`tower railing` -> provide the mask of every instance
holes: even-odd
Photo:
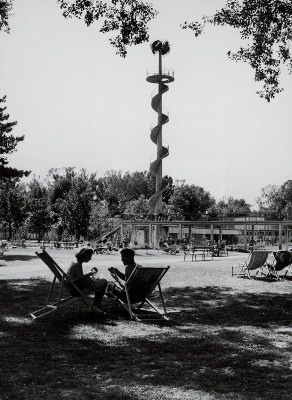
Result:
[[[170,68],[165,67],[161,69],[162,75],[170,76],[170,77],[174,78],[174,70]],[[159,68],[155,68],[150,72],[151,71],[146,71],[146,73],[147,77],[155,75],[159,75]]]
[[[167,145],[163,144],[163,148],[165,148],[161,150],[156,153],[152,153],[154,154],[150,157],[150,164],[154,162],[157,157],[162,157],[162,154],[163,156],[166,150],[169,154],[169,145]]]

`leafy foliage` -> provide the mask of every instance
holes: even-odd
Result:
[[[164,41],[156,40],[151,45],[151,49],[153,54],[157,53],[158,52],[162,54],[163,56],[168,54],[170,50],[170,46],[168,41]]]
[[[171,176],[165,175],[163,178],[163,180],[167,182],[167,186],[165,190],[162,194],[162,199],[165,204],[168,205],[171,197],[173,195],[174,189],[173,179]]]
[[[107,172],[103,178],[96,179],[95,174],[90,175],[84,170],[77,172],[73,168],[51,169],[48,176],[48,180],[43,183],[35,177],[29,184],[20,184],[18,179],[0,181],[0,224],[9,228],[10,238],[14,228],[37,234],[40,241],[50,229],[55,229],[58,239],[78,239],[82,236],[93,239],[103,236],[110,231],[121,221],[127,219],[139,219],[151,213],[146,201],[154,192],[155,182],[149,173],[136,171],[132,173],[128,172],[124,174],[112,170]],[[169,187],[163,200],[163,215],[176,219],[196,220],[203,219],[208,215],[211,219],[249,215],[251,211],[250,206],[244,199],[236,199],[232,197],[216,202],[209,192],[196,185],[187,185],[184,180],[176,181],[174,186],[171,177],[165,176],[169,183]],[[287,218],[292,219],[292,181],[288,180],[281,187],[270,185],[262,189],[262,195],[257,201],[261,211],[268,219],[280,219]]]
[[[128,202],[126,205],[124,212],[126,214],[134,219],[135,219],[135,216],[140,214],[144,216],[145,214],[149,214],[151,212],[150,211],[147,200],[144,195],[141,195],[138,199],[134,199]]]
[[[105,201],[101,201],[93,204],[92,206],[90,214],[89,229],[88,233],[90,239],[95,239],[101,237],[112,229],[112,219],[110,215],[109,210],[108,203]]]
[[[183,184],[174,188],[174,192],[170,199],[169,203],[171,208],[171,212],[187,219],[198,219],[210,208],[215,205],[215,199],[211,197],[210,193],[206,191],[202,188],[198,186],[194,185],[188,185],[183,183]]]
[[[112,46],[116,49],[116,53],[123,57],[127,54],[127,46],[140,44],[149,40],[147,23],[154,18],[157,14],[150,3],[144,1],[134,0],[113,0],[109,1],[91,0],[76,0],[72,1],[58,0],[64,17],[70,17],[83,18],[86,25],[89,26],[95,22],[103,20],[100,30],[101,33],[118,32],[117,36],[109,39]]]
[[[46,186],[35,177],[28,185],[29,189],[27,195],[27,209],[28,215],[25,221],[25,229],[30,232],[35,232],[38,236],[38,241],[42,240],[44,234],[49,231],[52,225],[52,214],[49,205],[48,190]]]
[[[243,199],[235,199],[232,197],[230,197],[226,200],[221,200],[217,203],[216,204],[215,209],[210,212],[215,212],[215,215],[221,217],[237,217],[246,215],[250,215],[251,209],[250,205],[246,203],[247,202]]]
[[[10,29],[9,27],[8,20],[11,14],[12,5],[12,1],[10,0],[0,0],[0,32],[1,30],[8,33],[9,33]]]
[[[8,226],[9,235],[9,239],[12,235],[12,227],[19,228],[23,222],[26,216],[26,189],[25,185],[18,182],[18,179],[8,179],[0,182],[0,221],[3,227]]]
[[[139,198],[141,195],[148,199],[154,192],[155,188],[155,180],[147,171],[141,172],[136,171],[132,173],[128,171],[124,174],[119,171],[110,170],[106,172],[105,177],[99,180],[98,184],[100,189],[103,193],[103,197],[108,203],[111,216],[118,214],[123,213],[129,201]]]
[[[254,70],[254,74],[255,80],[263,82],[263,89],[257,93],[269,102],[273,97],[284,89],[280,87],[279,77],[281,65],[287,64],[290,74],[292,70],[292,63],[289,46],[289,42],[292,37],[292,5],[291,1],[283,0],[227,0],[226,6],[212,16],[205,16],[202,18],[203,22],[185,22],[182,26],[183,29],[192,29],[197,37],[201,34],[206,24],[211,24],[221,26],[227,25],[240,30],[241,36],[244,42],[244,46],[240,48],[238,52],[234,53],[228,51],[228,55],[232,60],[247,62]]]
[[[290,211],[291,206],[292,202],[292,180],[287,180],[282,186],[272,185],[268,185],[262,189],[261,197],[257,198],[257,203],[261,212],[269,219],[280,219],[287,218]]]
[[[91,206],[95,193],[95,189],[97,182],[95,178],[95,173],[89,176],[83,168],[79,173],[75,172],[74,168],[66,168],[63,170],[53,169],[49,172],[52,179],[49,190],[50,194],[50,200],[52,209],[56,217],[55,222],[59,229],[59,234],[66,232],[65,234],[75,236],[78,240],[81,235],[86,237],[90,218]]]
[[[6,108],[5,106],[1,107],[1,103],[6,103],[6,96],[5,96],[0,99],[0,180],[4,178],[14,178],[19,177],[28,176],[30,172],[28,171],[18,170],[14,168],[7,167],[8,161],[6,155],[13,153],[16,149],[17,144],[24,140],[24,136],[15,137],[11,133],[13,129],[17,123],[16,121],[8,122],[10,115],[5,113]]]
[[[202,22],[184,22],[180,27],[193,30],[196,36],[200,35],[207,24],[222,26],[226,25],[240,30],[241,35],[244,45],[235,53],[227,51],[229,58],[233,60],[247,62],[254,70],[255,81],[263,82],[263,89],[257,92],[261,98],[265,98],[268,102],[284,89],[280,85],[280,70],[282,66],[287,65],[288,71],[292,72],[292,62],[289,45],[292,38],[292,3],[288,0],[227,0],[226,5],[212,16],[203,16]],[[98,30],[102,33],[118,33],[109,39],[111,45],[116,49],[116,53],[123,57],[127,56],[127,47],[149,41],[148,23],[157,16],[158,12],[153,8],[152,4],[145,1],[131,0],[57,0],[65,18],[74,18],[83,19],[87,26],[100,22],[102,27]],[[12,4],[12,0],[0,0],[0,29],[9,32],[8,20],[10,15]],[[169,43],[156,40],[151,45],[153,53],[160,51],[164,55],[170,51]]]

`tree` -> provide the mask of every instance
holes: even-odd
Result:
[[[8,20],[11,14],[12,4],[11,0],[0,0],[0,31],[2,30],[5,32],[9,33],[10,29],[9,27]]]
[[[131,218],[128,219],[135,219],[138,215],[138,217],[142,215],[143,217],[146,213],[146,215],[150,213],[150,209],[148,205],[147,200],[144,195],[140,195],[139,199],[134,199],[128,202],[126,205],[124,212],[126,214]]]
[[[226,25],[240,30],[244,44],[237,53],[227,52],[231,60],[248,62],[255,72],[255,80],[263,83],[263,90],[256,92],[262,97],[269,101],[278,93],[283,90],[279,85],[280,66],[287,65],[291,74],[292,64],[288,43],[292,36],[292,5],[290,0],[227,0],[226,5],[212,16],[203,16],[202,23],[196,22],[186,22],[180,26],[184,29],[192,29],[197,37],[207,24],[222,26]],[[105,20],[99,32],[107,32],[118,31],[118,35],[114,39],[110,39],[111,44],[117,48],[117,53],[123,56],[127,55],[126,45],[139,44],[149,40],[147,24],[157,15],[157,11],[153,9],[152,5],[145,1],[129,0],[113,0],[107,5],[105,1],[87,0],[77,0],[73,1],[58,0],[65,17],[71,17],[84,18],[85,24],[90,25],[95,21]],[[162,41],[155,41],[152,45],[153,52],[161,50],[164,45]]]
[[[240,30],[241,36],[245,43],[235,54],[228,50],[228,54],[231,60],[248,62],[255,72],[255,80],[263,83],[263,90],[256,92],[269,102],[275,95],[283,90],[279,85],[280,67],[286,64],[291,74],[292,68],[292,61],[288,44],[292,37],[292,5],[290,0],[227,0],[226,5],[212,16],[203,16],[202,23],[196,22],[186,22],[180,25],[184,29],[192,29],[196,36],[200,35],[207,24],[222,26],[226,25]],[[118,32],[117,36],[109,39],[112,46],[117,49],[116,53],[124,57],[127,53],[127,46],[140,44],[149,41],[148,24],[159,13],[153,8],[152,4],[142,0],[57,0],[65,18],[72,17],[83,19],[87,27],[96,22],[101,22],[100,33]],[[0,29],[9,32],[8,20],[11,9],[11,0],[0,0]]]
[[[165,175],[163,178],[163,180],[167,182],[167,186],[165,190],[162,194],[162,199],[164,204],[167,205],[169,204],[169,201],[174,191],[173,179],[171,176]],[[154,189],[153,190],[154,192]]]
[[[82,169],[79,173],[75,172],[74,168],[66,168],[63,170],[53,169],[49,171],[49,177],[51,180],[49,189],[51,206],[55,216],[55,224],[59,226],[59,234],[74,236],[78,240],[81,235],[86,237],[89,224],[92,202],[96,193],[97,182],[94,174],[88,175],[86,170]]]
[[[27,203],[28,215],[26,219],[24,224],[26,231],[32,232],[37,234],[38,241],[42,240],[45,233],[49,231],[52,225],[53,220],[52,216],[52,212],[49,206],[48,192],[48,188],[44,184],[34,177],[32,181],[28,185]]]
[[[169,203],[171,208],[170,211],[178,215],[180,218],[185,217],[185,219],[200,219],[205,212],[210,208],[215,205],[215,199],[211,197],[210,193],[205,191],[204,189],[198,186],[194,185],[188,185],[183,183],[179,186],[175,186],[173,194],[170,198]]]
[[[128,171],[124,174],[120,171],[111,170],[106,172],[104,178],[101,178],[98,182],[99,193],[102,198],[108,202],[109,210],[110,214],[113,216],[117,214],[123,213],[128,202],[132,200],[137,199],[142,195],[148,198],[154,193],[155,187],[155,179],[146,171],[142,172],[136,171],[132,173]]]
[[[283,90],[279,85],[279,78],[281,66],[286,64],[290,74],[292,71],[292,62],[288,43],[292,38],[292,5],[291,1],[283,0],[227,0],[225,7],[218,11],[212,16],[203,16],[202,23],[194,22],[181,24],[183,29],[192,29],[197,37],[201,34],[206,24],[211,24],[221,26],[227,25],[240,30],[241,37],[244,41],[244,46],[240,48],[238,52],[234,53],[228,51],[229,58],[236,61],[243,61],[248,63],[254,70],[255,80],[263,82],[263,90],[257,92],[260,97],[264,98],[269,102],[275,95]]]
[[[272,185],[268,185],[261,190],[261,197],[257,198],[257,203],[261,212],[265,215],[267,219],[280,219],[287,218],[288,210],[290,209],[292,201],[292,180],[287,180],[282,186]]]
[[[1,103],[6,103],[6,96],[0,98],[0,180],[7,178],[13,178],[27,176],[30,174],[30,171],[18,170],[7,166],[8,163],[6,155],[14,152],[18,143],[24,140],[24,136],[15,137],[11,133],[14,127],[18,123],[15,121],[10,123],[8,120],[10,116],[9,114],[5,114],[6,107],[1,107]]]
[[[138,199],[142,195],[146,197],[152,196],[155,185],[155,181],[148,171],[139,172],[141,171],[135,171],[131,173],[128,170],[124,175],[122,179],[122,190],[124,193],[124,197],[128,198],[129,196],[133,199]]]
[[[83,18],[86,25],[89,26],[95,22],[103,21],[102,25],[99,31],[102,33],[114,32],[118,32],[118,35],[109,39],[112,46],[116,49],[116,53],[125,58],[127,52],[126,47],[128,46],[140,44],[149,40],[147,23],[154,18],[157,14],[150,3],[138,0],[113,0],[109,1],[93,0],[57,0],[63,12],[65,18],[70,17]]]
[[[26,216],[26,189],[24,184],[20,184],[19,179],[7,179],[0,182],[0,220],[3,227],[7,226],[8,230],[8,238],[10,239],[12,235],[13,228],[19,228],[22,224]]]
[[[267,185],[266,187],[262,188],[261,193],[261,197],[257,198],[257,203],[259,206],[259,211],[263,214],[264,214],[267,219],[277,219],[282,216],[281,215],[281,210],[279,210],[279,205],[282,201],[280,197],[280,187],[276,185]]]
[[[292,180],[288,180],[282,185],[280,191],[281,191],[281,195],[285,202],[291,202],[292,200]]]
[[[190,29],[194,31],[196,36],[200,35],[207,24],[222,26],[226,25],[240,30],[244,44],[235,54],[228,50],[227,54],[231,60],[247,62],[254,70],[255,80],[263,83],[263,90],[257,92],[261,98],[265,98],[268,102],[284,89],[280,87],[279,75],[281,67],[287,65],[290,74],[292,70],[292,61],[288,44],[292,37],[292,5],[290,0],[227,0],[226,5],[212,16],[203,16],[202,23],[196,22],[186,22],[180,25],[184,29]],[[109,39],[112,46],[116,49],[116,53],[124,57],[127,55],[127,46],[136,45],[149,41],[148,24],[159,13],[153,8],[152,4],[142,0],[57,0],[65,18],[72,17],[83,19],[87,27],[96,22],[101,22],[100,32],[105,33],[118,32],[117,36]],[[11,0],[0,0],[0,29],[9,32],[8,20],[11,9]]]
[[[235,199],[232,197],[228,197],[227,201],[223,199],[216,203],[216,205],[212,211],[211,209],[211,213],[214,212],[216,216],[223,217],[231,217],[244,216],[250,214],[251,210],[251,206],[243,199]]]
[[[112,219],[110,215],[109,210],[108,203],[105,201],[101,201],[96,203],[92,206],[90,214],[90,218],[88,230],[90,239],[95,239],[101,237],[108,232],[113,228],[112,223]]]

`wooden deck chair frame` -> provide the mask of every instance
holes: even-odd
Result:
[[[255,250],[251,252],[250,253],[247,259],[244,263],[240,263],[236,268],[240,268],[239,272],[235,272],[234,270],[235,266],[232,266],[232,276],[236,275],[238,277],[244,277],[251,278],[255,277],[258,273],[263,271],[263,269],[266,265],[268,256],[271,252],[272,251],[264,250]],[[255,275],[251,275],[250,271],[256,271]]]
[[[266,276],[267,278],[279,280],[285,279],[290,271],[290,270],[292,263],[292,255],[288,250],[287,253],[290,253],[290,257],[291,258],[286,261],[282,261],[283,265],[282,264],[281,269],[277,269],[277,256],[282,252],[286,252],[284,251],[273,252],[274,256],[274,259],[272,263],[267,263],[266,266],[267,270],[268,270],[266,274],[265,271],[262,271],[262,274]],[[281,271],[285,270],[286,268],[286,270],[285,274],[281,274],[280,276],[279,271]]]
[[[93,291],[85,295],[79,288],[76,283],[84,278],[93,274],[92,271],[81,278],[73,279],[66,274],[50,255],[44,250],[35,253],[49,268],[54,275],[53,279],[45,305],[45,306],[31,313],[30,316],[34,319],[36,319],[52,313],[59,310],[63,305],[76,301],[81,301],[92,311],[99,315],[106,315],[103,311],[93,305],[92,300],[88,298],[89,294],[95,292]],[[72,295],[72,288],[77,295]],[[64,290],[68,295],[64,297]],[[55,293],[57,290],[57,300]],[[57,288],[58,283],[61,285]],[[52,300],[54,296],[55,300]]]
[[[155,320],[160,319],[169,320],[166,309],[162,291],[160,283],[163,277],[171,266],[163,267],[144,267],[137,265],[126,282],[121,282],[117,275],[111,272],[112,277],[117,281],[121,289],[120,294],[113,294],[114,300],[107,312],[109,313],[113,308],[119,304],[129,313],[131,319],[139,322],[147,320]],[[145,295],[141,295],[140,299],[134,302],[131,301],[131,296],[132,288],[135,288],[135,282],[137,282],[137,276],[150,271],[157,270],[157,276],[147,289]],[[162,313],[148,298],[152,293],[156,287],[158,287],[160,300],[163,309]],[[141,309],[146,302],[150,308],[156,312],[154,314]],[[139,304],[134,310],[133,304]]]

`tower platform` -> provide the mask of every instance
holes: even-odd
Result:
[[[174,70],[167,68],[163,68],[162,70],[162,74],[160,75],[158,70],[153,72],[148,72],[147,70],[147,74],[146,81],[152,83],[157,83],[161,82],[165,83],[169,83],[174,81]]]

